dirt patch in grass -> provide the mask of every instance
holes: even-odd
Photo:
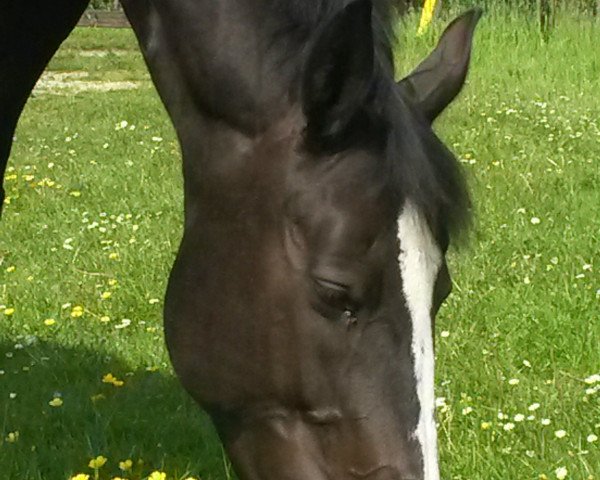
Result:
[[[114,55],[120,57],[124,56],[132,52],[131,51],[122,49],[112,49],[108,50],[102,49],[88,49],[86,50],[80,50],[76,53],[82,57],[91,58],[89,57],[103,58],[109,55]]]
[[[88,80],[89,73],[82,71],[72,71],[68,72],[45,72],[40,78],[34,88],[33,93],[39,95],[49,94],[60,95],[71,95],[76,93],[92,91],[97,92],[132,90],[139,88],[141,82],[125,81],[108,81]]]

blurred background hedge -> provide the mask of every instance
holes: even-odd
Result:
[[[600,14],[600,0],[438,0],[438,8],[467,8],[475,5],[480,6],[487,10],[502,8],[509,8],[527,14],[538,12],[544,9],[563,9],[576,10],[583,13],[588,13],[594,15]],[[90,8],[101,10],[120,10],[121,6],[118,0],[92,0],[90,4]],[[393,0],[401,12],[404,13],[410,9],[419,9],[422,7],[424,0]]]

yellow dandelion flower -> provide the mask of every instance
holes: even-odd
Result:
[[[116,252],[111,252],[108,256],[109,259],[114,260],[118,259],[119,258],[119,254]]]
[[[9,307],[4,310],[4,314],[8,316],[13,315],[15,311],[15,308]]]
[[[487,430],[491,428],[491,422],[483,421],[485,422],[481,422],[481,429],[483,430]]]
[[[81,473],[80,473],[70,477],[70,480],[88,480],[90,479],[89,475]]]
[[[106,464],[107,460],[107,458],[101,455],[100,455],[95,458],[93,458],[89,461],[88,466],[93,469],[96,470],[100,468]]]
[[[71,313],[70,312],[71,317],[75,318],[80,317],[82,316],[84,312],[84,308],[81,306],[77,305],[73,307]]]
[[[47,326],[51,326],[55,324],[56,322],[56,320],[52,318],[47,318],[49,319],[45,319],[43,323]]]
[[[128,480],[122,477],[114,477],[110,480]]]
[[[100,321],[103,323],[108,323],[110,321],[110,317],[105,315],[100,318]]]
[[[54,397],[50,402],[49,400],[49,405],[53,407],[58,407],[62,406],[64,402],[63,401],[60,397]]]
[[[126,459],[126,460],[119,462],[119,468],[123,471],[127,471],[131,469],[133,465],[133,463],[131,459]]]
[[[110,286],[114,286],[117,285],[118,281],[115,279],[110,279],[108,282],[108,283]]]
[[[16,267],[14,266],[8,266],[10,267],[6,268],[6,272],[10,273],[15,271],[16,269]]]
[[[158,471],[153,471],[148,478],[148,480],[166,480],[166,473]]]
[[[9,432],[7,436],[6,437],[6,442],[11,443],[15,443],[19,438],[19,431],[15,431],[13,432]]]
[[[119,387],[124,385],[124,382],[116,377],[111,373],[108,373],[102,377],[102,382],[104,383],[111,384],[115,386]]]
[[[102,293],[101,296],[102,299],[107,299],[111,297],[112,296],[112,292],[108,291],[106,291]]]

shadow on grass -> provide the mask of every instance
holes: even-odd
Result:
[[[0,470],[2,478],[23,479],[64,480],[76,472],[93,473],[88,466],[89,459],[98,455],[107,456],[108,462],[100,470],[100,479],[121,475],[131,479],[145,478],[153,469],[166,471],[170,480],[192,475],[198,478],[219,480],[229,478],[218,439],[207,416],[188,397],[170,372],[133,370],[121,359],[84,348],[69,349],[49,343],[38,342],[30,346],[0,343]],[[120,472],[118,462],[129,458],[133,460],[132,472]],[[101,381],[108,372],[125,384],[119,386]]]

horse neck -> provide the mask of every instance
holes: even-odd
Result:
[[[220,204],[242,204],[243,200],[233,197],[244,195],[253,178],[258,177],[259,170],[272,171],[265,163],[267,156],[260,153],[267,139],[281,137],[279,129],[285,129],[298,120],[297,95],[299,88],[298,73],[304,58],[303,45],[295,28],[287,28],[281,13],[274,12],[270,0],[174,0],[170,2],[155,2],[135,0],[124,0],[123,5],[133,27],[153,80],[174,125],[182,148],[186,213],[186,223],[193,220],[200,203],[211,204],[197,195],[210,195],[222,197]]]

